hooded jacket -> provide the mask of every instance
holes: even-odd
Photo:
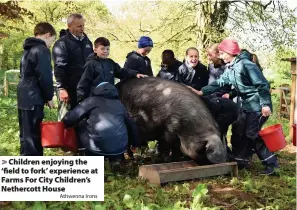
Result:
[[[150,59],[146,56],[144,57],[139,54],[135,51],[133,51],[129,53],[128,54],[126,57],[126,61],[124,65],[124,68],[131,69],[138,71],[138,73],[150,76],[153,76],[153,72],[152,70],[151,63]]]
[[[116,155],[124,153],[126,151],[128,142],[128,136],[132,138],[132,145],[137,146],[137,142],[138,140],[135,123],[129,118],[125,108],[118,98],[118,93],[115,86],[107,82],[103,82],[94,89],[93,94],[94,96],[88,98],[75,107],[74,109],[67,113],[62,120],[66,128],[79,124],[77,123],[85,118],[87,119],[87,127],[89,139],[88,145],[83,145],[88,149],[102,155]]]
[[[87,58],[93,51],[92,43],[85,34],[83,40],[77,40],[67,29],[61,38],[55,42],[53,49],[54,72],[58,88],[63,88],[69,91],[75,91],[78,83],[82,75],[83,71],[83,66],[85,65]]]
[[[24,50],[20,65],[20,80],[17,87],[17,94],[18,108],[24,110],[33,110],[35,105],[43,106],[48,101],[52,100],[54,94],[53,81],[50,50],[47,48],[46,44],[43,40],[31,37],[26,39],[23,46]]]
[[[77,95],[78,101],[81,101],[86,98],[89,97],[92,92],[97,85],[98,84],[102,82],[108,82],[113,85],[114,85],[114,79],[115,77],[121,79],[130,78],[135,76],[138,72],[133,70],[127,69],[122,69],[119,65],[119,64],[114,62],[113,60],[108,58],[106,59],[99,58],[95,53],[93,53],[88,57],[86,65],[84,67],[84,71],[82,76],[77,86]]]
[[[203,95],[208,95],[217,91],[226,85],[233,85],[237,93],[237,95],[241,97],[242,101],[242,108],[247,111],[252,112],[256,112],[261,111],[263,106],[269,106],[272,111],[272,104],[271,99],[270,86],[268,82],[257,65],[248,59],[250,55],[245,51],[244,51],[236,57],[227,67],[227,68],[220,78],[202,89]]]
[[[207,70],[206,66],[199,62],[198,63],[194,68],[190,67],[185,63],[181,66],[180,66],[176,75],[175,81],[190,86],[195,89],[197,90],[201,90],[200,89],[208,84],[209,77],[209,73]]]
[[[175,59],[175,60],[170,66],[169,65],[167,69],[162,68],[157,75],[157,77],[159,77],[173,81],[174,81],[174,80],[179,68],[183,63]]]

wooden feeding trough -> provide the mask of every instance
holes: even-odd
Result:
[[[181,181],[207,177],[223,175],[230,174],[237,177],[238,175],[238,170],[237,163],[235,162],[224,163],[211,165],[199,166],[193,161],[184,161],[182,162],[178,162],[159,164],[148,165],[144,165],[139,167],[139,174],[138,176],[143,178],[149,181],[150,183],[159,185],[164,183],[176,181]]]

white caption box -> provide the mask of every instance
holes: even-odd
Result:
[[[3,201],[104,201],[104,157],[100,156],[0,156],[0,200]]]

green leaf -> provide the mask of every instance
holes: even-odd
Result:
[[[199,196],[203,197],[206,196],[207,192],[208,193],[207,185],[205,184],[198,184],[200,185],[196,186],[195,190],[193,192],[192,196],[194,197]]]
[[[129,208],[135,207],[134,206],[134,201],[131,195],[127,194],[126,193],[123,199],[124,204]]]
[[[95,210],[106,210],[106,204],[102,205],[98,204],[100,205],[96,205],[95,207]]]

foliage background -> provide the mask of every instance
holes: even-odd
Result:
[[[82,13],[86,19],[86,32],[92,41],[101,35],[111,39],[111,57],[120,64],[124,63],[126,54],[136,48],[138,38],[142,35],[148,35],[153,38],[155,46],[150,55],[155,75],[158,71],[161,60],[160,55],[164,49],[173,49],[178,59],[182,60],[186,49],[192,46],[197,46],[200,50],[202,63],[206,64],[205,50],[209,43],[220,41],[227,36],[236,37],[242,47],[254,52],[258,55],[266,77],[271,81],[273,88],[285,83],[290,84],[290,64],[280,60],[284,58],[296,56],[296,8],[288,7],[287,1],[276,0],[246,1],[136,1],[128,0],[122,5],[115,8],[107,7],[99,1],[11,1],[0,0],[0,81],[3,81],[3,74],[5,70],[18,68],[24,39],[32,34],[34,26],[38,21],[48,21],[54,25],[57,31],[66,27],[66,19],[69,14],[75,12]],[[183,183],[171,183],[161,188],[156,187],[141,180],[135,179],[137,175],[137,165],[145,162],[132,163],[122,174],[111,174],[107,165],[105,169],[108,179],[105,185],[105,202],[14,202],[4,207],[0,205],[0,209],[15,210],[46,210],[67,209],[82,210],[94,209],[98,210],[109,209],[173,209],[180,210],[191,209],[283,209],[290,210],[296,209],[296,156],[287,151],[277,152],[280,161],[281,169],[276,177],[264,177],[257,175],[257,171],[261,169],[261,164],[256,157],[252,169],[241,171],[238,178],[222,177],[195,180]],[[19,139],[15,87],[11,87],[9,97],[3,97],[3,89],[0,88],[0,155],[19,155]],[[264,126],[281,123],[290,149],[291,141],[288,136],[289,124],[288,119],[282,119],[275,113]],[[45,120],[57,120],[57,112],[46,108]],[[61,151],[57,149],[46,149],[45,155],[62,155]],[[274,110],[278,110],[280,97],[273,93],[273,102]]]

